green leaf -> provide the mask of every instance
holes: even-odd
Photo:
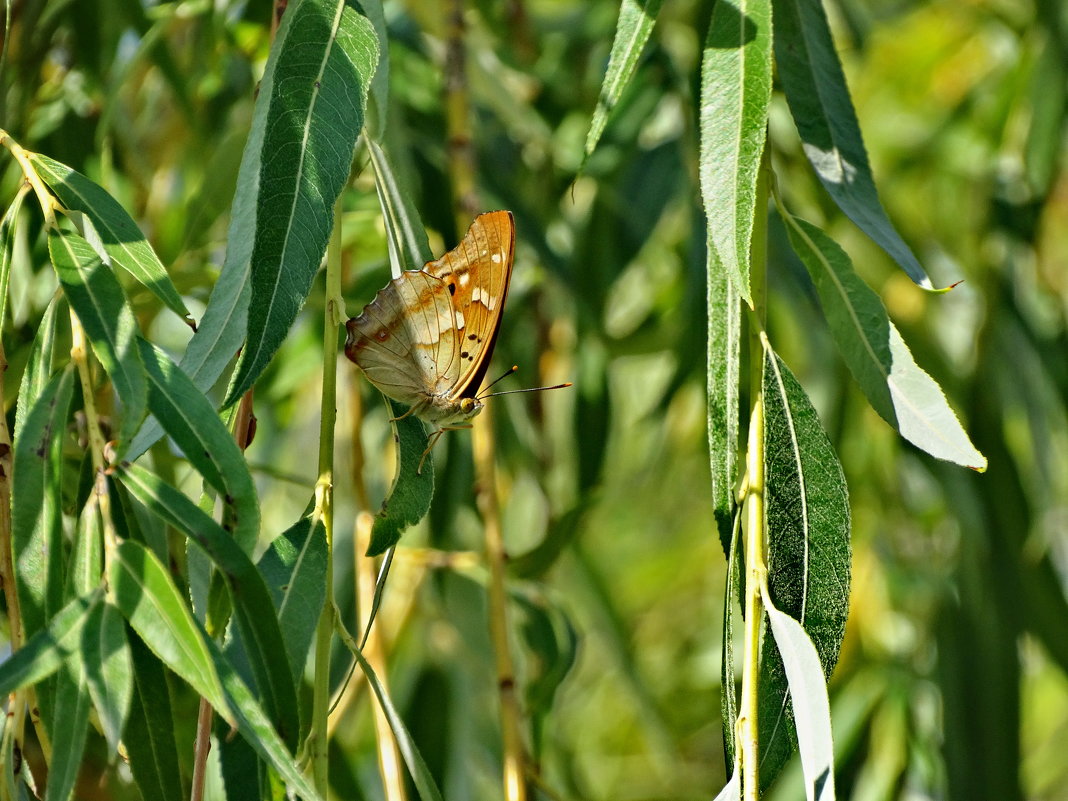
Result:
[[[73,651],[65,660],[57,676],[54,718],[50,730],[52,734],[52,750],[45,801],[64,801],[71,797],[82,761],[87,735],[90,706],[90,696],[86,681],[86,666],[80,651]]]
[[[141,503],[166,522],[189,537],[211,560],[225,582],[230,594],[244,646],[248,652],[252,668],[270,714],[283,738],[295,744],[299,724],[294,676],[287,661],[279,658],[286,649],[269,591],[260,573],[234,539],[206,513],[179,491],[163,482],[149,471],[136,465],[123,464],[116,472],[117,477]]]
[[[377,556],[396,544],[404,530],[420,521],[428,512],[433,494],[434,482],[434,470],[433,459],[428,455],[424,461],[422,455],[426,452],[428,439],[423,423],[414,415],[403,416],[408,409],[394,400],[384,397],[391,411],[398,457],[398,468],[391,490],[374,520],[367,556]],[[422,460],[422,473],[416,472]]]
[[[832,673],[844,635],[849,599],[850,571],[850,517],[847,489],[840,464],[805,393],[781,360],[769,350],[765,355],[763,379],[765,426],[764,454],[766,519],[768,528],[768,586],[775,606],[801,623],[817,649],[826,676]],[[790,709],[783,663],[770,636],[764,640],[761,664],[759,715],[762,734],[760,775],[763,788],[774,779],[791,754],[795,735],[793,713]]]
[[[136,541],[127,540],[118,545],[109,566],[109,579],[114,603],[144,642],[160,660],[189,684],[214,707],[221,716],[233,724],[234,714],[228,705],[205,636],[194,620],[186,602],[174,584],[167,570],[157,557]]]
[[[752,305],[749,283],[749,251],[755,213],[765,211],[756,209],[756,185],[764,147],[771,92],[771,0],[721,0],[715,4],[705,43],[701,71],[700,150],[700,181],[708,227],[711,257],[728,275],[742,298]]]
[[[130,770],[143,798],[164,801],[184,801],[188,796],[183,786],[175,737],[176,723],[174,719],[165,669],[160,662],[137,636],[131,632],[127,639],[129,646],[134,681],[130,707],[123,738],[129,757]]]
[[[80,320],[95,354],[111,378],[115,389],[124,406],[117,450],[120,456],[140,426],[147,412],[147,382],[135,342],[137,326],[122,289],[112,272],[105,266],[86,240],[79,236],[53,228],[48,235],[50,255],[67,299]]]
[[[29,188],[29,184],[24,184],[16,194],[0,222],[0,330],[3,330],[6,316],[12,254],[19,212]]]
[[[584,154],[586,160],[593,153],[606,126],[609,117],[625,88],[634,75],[640,56],[651,33],[661,5],[661,0],[622,0],[616,29],[610,53],[609,62],[585,143]]]
[[[366,125],[368,139],[382,140],[388,119],[389,99],[389,57],[387,24],[382,0],[362,0],[360,6],[373,27],[376,35],[379,56],[370,85],[369,108],[368,115],[369,121]]]
[[[90,697],[86,681],[86,669],[80,652],[75,650],[65,660],[57,678],[54,718],[50,730],[52,734],[52,751],[48,775],[48,782],[44,801],[65,801],[71,797],[82,760],[87,734],[90,705]]]
[[[159,348],[138,337],[138,344],[149,381],[149,406],[156,418],[163,421],[166,432],[173,438],[192,465],[211,487],[218,491],[227,510],[224,519],[228,528],[232,528],[232,537],[246,554],[253,554],[259,534],[260,516],[256,491],[245,458],[208,399],[196,388],[191,380]]]
[[[789,686],[796,727],[800,759],[805,779],[806,798],[810,801],[831,801],[835,798],[834,781],[834,757],[829,700],[819,654],[803,628],[796,620],[780,611],[765,597],[765,605],[776,647],[781,657]]]
[[[829,237],[815,226],[786,213],[784,218],[791,243],[812,277],[831,331],[846,363],[874,409],[907,440],[933,456],[981,471],[986,469],[987,459],[974,447],[937,383],[917,365],[898,331],[889,318],[881,299],[855,273],[849,256]]]
[[[288,751],[253,695],[216,644],[209,640],[208,646],[236,718],[236,727],[248,743],[268,762],[276,769],[286,783],[289,789],[308,801],[320,801],[321,797],[308,782],[293,757]]]
[[[40,682],[58,670],[68,656],[79,648],[84,627],[93,607],[100,602],[104,592],[96,591],[92,595],[72,600],[49,621],[48,627],[39,631],[27,640],[25,645],[0,664],[0,695],[6,696],[22,687]]]
[[[345,629],[335,610],[334,620],[336,629],[343,642],[350,651],[362,669],[370,685],[389,724],[395,740],[415,785],[420,798],[426,801],[441,801],[442,797],[424,760],[401,717],[371,666],[364,658],[356,642]]]
[[[62,603],[63,579],[62,507],[60,481],[62,445],[73,388],[73,368],[68,368],[47,381],[36,396],[39,375],[25,374],[18,405],[28,410],[15,436],[12,487],[12,545],[17,589],[24,636],[28,638],[43,628]]]
[[[112,755],[116,754],[129,713],[134,681],[130,655],[122,616],[114,606],[104,603],[91,610],[82,637],[82,653],[86,668],[86,683]]]
[[[34,153],[30,158],[38,174],[48,185],[66,209],[83,212],[89,219],[112,263],[121,267],[152,292],[165,305],[189,323],[191,316],[165,268],[137,225],[125,210],[107,191],[85,176],[65,165],[46,156]]]
[[[739,425],[738,421],[741,324],[741,301],[727,274],[715,260],[713,248],[709,245],[707,260],[707,307],[708,311],[707,382],[707,421],[711,466],[713,509],[720,540],[726,556],[730,553],[734,512],[736,504],[735,491]]]
[[[736,767],[737,759],[736,724],[738,716],[738,704],[734,656],[734,620],[736,603],[739,599],[740,573],[740,555],[737,550],[740,526],[736,523],[732,527],[732,533],[727,558],[727,571],[724,592],[723,627],[721,635],[721,720],[724,742],[725,765]],[[739,778],[736,770],[733,778]]]
[[[270,591],[276,607],[291,671],[297,680],[302,676],[309,651],[315,635],[315,628],[307,622],[319,620],[326,598],[326,575],[328,559],[325,529],[321,521],[312,522],[309,518],[303,518],[275,539],[259,561],[258,567]]]
[[[916,284],[926,289],[934,288],[923,268],[887,217],[878,196],[855,113],[830,30],[820,0],[773,0],[776,21],[775,56],[778,73],[806,155],[824,186],[842,211],[876,243],[888,253]]]
[[[412,202],[412,193],[402,187],[384,149],[374,140],[368,139],[366,143],[371,164],[375,174],[376,189],[383,212],[393,277],[397,277],[403,269],[420,269],[425,263],[433,260],[426,234],[417,210]]]
[[[356,140],[363,125],[367,92],[378,58],[377,38],[369,20],[344,0],[305,0],[286,13],[275,46],[279,53],[276,67],[283,80],[261,90],[259,101],[269,103],[269,123],[264,135],[254,239],[251,256],[251,294],[245,343],[224,405],[228,405],[250,388],[282,343],[305,300],[326,249],[333,225],[333,206],[349,176]]]
[[[741,797],[741,771],[735,770],[727,783],[713,801],[738,801]]]
[[[63,302],[57,297],[53,297],[46,308],[36,332],[21,382],[15,420],[16,438],[23,427],[27,413],[52,377],[56,343],[56,319]]]

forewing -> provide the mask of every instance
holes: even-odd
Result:
[[[409,405],[425,402],[427,394],[436,394],[455,386],[460,373],[455,312],[447,286],[443,281],[423,271],[405,271],[382,289],[360,315],[349,320],[346,355],[361,368],[369,380],[388,396]]]
[[[459,373],[453,394],[453,398],[470,397],[476,395],[488,368],[499,329],[513,265],[515,236],[513,215],[508,211],[495,211],[477,216],[459,245],[439,259],[426,264],[423,269],[443,282],[455,307],[459,348]]]

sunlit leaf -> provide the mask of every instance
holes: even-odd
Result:
[[[14,475],[12,481],[12,545],[17,589],[24,636],[30,637],[43,628],[62,603],[63,581],[62,510],[60,480],[62,445],[73,388],[73,370],[69,368],[54,376],[41,387],[37,396],[37,382],[28,373],[20,394],[19,406],[27,409],[22,425],[16,432],[14,446]]]
[[[286,660],[278,658],[285,653],[285,645],[268,589],[261,575],[232,537],[185,495],[163,482],[149,471],[136,465],[125,465],[115,472],[122,482],[147,508],[186,535],[206,553],[222,577],[229,591],[244,646],[247,650],[253,671],[266,702],[267,708],[283,738],[295,742],[298,726],[297,701],[293,675]]]
[[[264,133],[255,226],[251,254],[251,291],[246,338],[225,403],[229,404],[250,388],[283,341],[305,300],[326,249],[334,222],[333,205],[349,175],[356,140],[362,128],[369,84],[378,61],[377,37],[371,23],[354,6],[340,0],[305,0],[287,11],[274,46],[278,53],[276,67],[283,80],[261,88],[259,102],[269,104],[269,124]]]
[[[175,586],[168,572],[156,556],[139,543],[129,540],[118,545],[109,566],[109,578],[115,604],[148,647],[160,660],[187,682],[214,707],[217,713],[233,722],[234,716],[227,702],[203,632],[194,620],[186,602]]]
[[[661,5],[661,0],[622,0],[608,65],[586,140],[584,151],[586,159],[594,151],[604,130],[612,111],[635,72],[640,56],[651,33]]]
[[[182,318],[189,318],[190,314],[165,268],[140,229],[122,206],[104,189],[84,175],[43,154],[30,154],[34,167],[65,208],[82,212],[89,217],[105,251],[114,264],[123,268],[154,294],[168,307]]]
[[[103,591],[96,591],[90,596],[72,600],[49,621],[48,627],[35,633],[25,645],[0,664],[0,695],[6,696],[20,688],[32,684],[36,684],[54,673],[68,656],[79,648],[84,627],[91,611],[101,600]]]
[[[78,235],[52,228],[48,237],[50,255],[67,299],[78,317],[95,354],[111,378],[114,388],[124,406],[116,451],[121,456],[147,413],[147,381],[135,341],[137,326],[122,289],[114,275],[102,262],[87,241]]]
[[[800,757],[805,779],[806,798],[810,801],[831,801],[835,798],[834,781],[834,753],[831,728],[831,716],[826,684],[819,655],[804,629],[797,621],[777,609],[766,598],[765,603],[771,630],[777,650],[781,657],[789,686]]]
[[[224,520],[237,544],[249,555],[254,551],[259,533],[260,515],[256,491],[245,460],[233,437],[219,418],[209,400],[194,386],[192,382],[160,349],[138,337],[138,344],[149,381],[149,405],[156,418],[164,421],[164,427],[200,475],[218,492],[227,511]]]
[[[842,355],[873,408],[907,440],[933,456],[982,471],[986,468],[986,459],[972,444],[937,383],[917,365],[900,334],[889,318],[881,299],[854,272],[851,260],[842,248],[815,226],[786,213],[785,221],[792,246],[807,268],[817,289],[829,326]]]
[[[707,271],[708,344],[707,349],[707,426],[711,464],[712,493],[717,530],[725,554],[729,556],[732,534],[732,521],[736,504],[735,495],[739,424],[738,420],[741,323],[741,301],[728,276],[714,257],[711,245],[708,249]]]
[[[765,209],[756,209],[756,185],[764,147],[771,90],[771,0],[721,0],[713,6],[712,17],[704,45],[701,73],[700,140],[700,181],[709,234],[710,257],[728,276],[743,299],[752,304],[749,282],[749,253],[755,213],[763,214]]]
[[[51,728],[52,736],[52,752],[44,801],[66,801],[71,796],[81,765],[86,741],[90,707],[90,696],[86,680],[86,667],[80,650],[74,650],[65,658],[61,669],[57,675],[54,718]]]
[[[927,289],[933,288],[922,266],[888,219],[879,199],[849,92],[822,4],[819,0],[774,0],[775,26],[775,56],[778,73],[806,155],[823,185],[844,213],[894,259],[913,281]]]
[[[387,239],[394,278],[398,276],[401,270],[418,269],[432,258],[426,234],[409,192],[402,187],[385,151],[375,140],[367,140],[367,146],[371,164],[374,170],[376,187],[386,223]]]
[[[765,356],[763,379],[764,419],[765,514],[768,530],[768,584],[773,602],[782,611],[799,621],[818,651],[825,676],[832,673],[844,635],[849,599],[851,561],[849,504],[845,480],[836,455],[806,394],[779,358],[769,351]],[[764,639],[760,671],[759,715],[761,736],[760,780],[763,787],[772,781],[792,752],[796,738],[782,661],[770,637]]]

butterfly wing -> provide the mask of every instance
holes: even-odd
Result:
[[[385,395],[416,408],[426,404],[428,396],[446,392],[456,385],[461,369],[455,313],[447,285],[442,280],[422,271],[405,271],[382,289],[360,315],[349,320],[346,354]]]
[[[488,368],[500,326],[514,259],[515,228],[513,216],[508,210],[479,214],[458,246],[437,260],[426,264],[423,270],[441,281],[446,288],[456,313],[458,340],[458,374],[452,395],[456,399],[475,396]]]

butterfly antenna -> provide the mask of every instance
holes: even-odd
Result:
[[[568,382],[552,386],[517,389],[493,393],[487,393],[486,391],[505,378],[515,373],[518,369],[518,365],[513,365],[509,370],[486,386],[483,390],[476,398],[480,401],[485,398],[509,394],[541,391],[571,387],[572,383]]]
[[[477,397],[481,397],[484,392],[504,379],[518,371],[518,365],[513,365],[510,369],[482,389],[482,393]]]

